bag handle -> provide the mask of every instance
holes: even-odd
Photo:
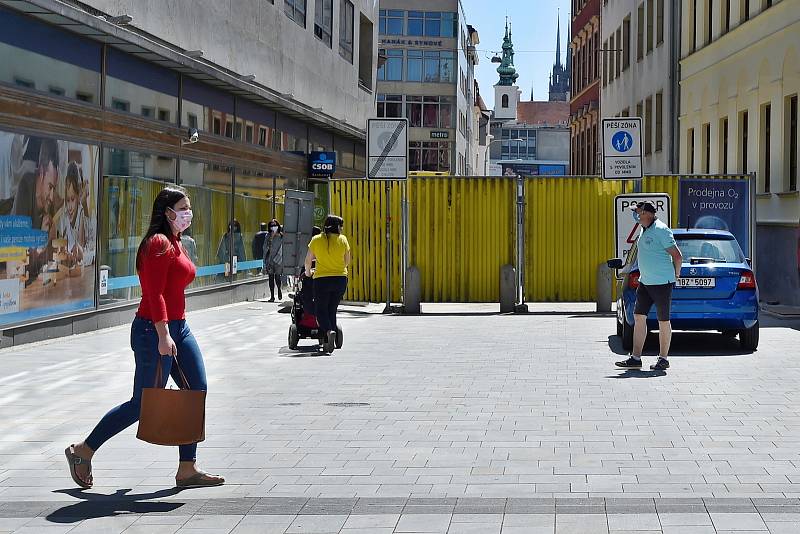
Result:
[[[178,362],[177,357],[173,356],[172,360],[174,364],[177,368],[179,372],[183,384],[178,384],[179,389],[191,389],[191,388]],[[161,389],[162,387],[160,384],[162,380],[162,363],[160,357],[159,359],[156,372],[155,381],[154,387]]]

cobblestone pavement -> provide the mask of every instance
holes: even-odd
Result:
[[[205,355],[209,378],[207,438],[198,451],[202,467],[227,476],[226,487],[178,492],[173,487],[177,451],[136,441],[135,426],[105,445],[94,458],[95,488],[85,493],[74,489],[63,456],[64,446],[81,439],[107,410],[130,395],[133,364],[126,327],[0,351],[0,532],[253,533],[520,533],[579,534],[635,532],[687,533],[742,532],[800,533],[800,331],[797,323],[765,318],[760,350],[753,354],[742,352],[736,342],[715,334],[677,334],[669,372],[623,371],[612,366],[621,352],[612,317],[562,311],[518,316],[485,315],[482,307],[428,307],[436,313],[422,317],[386,317],[369,308],[351,308],[344,314],[345,348],[331,356],[320,356],[311,347],[296,353],[285,347],[289,319],[264,302],[191,313],[189,319]]]

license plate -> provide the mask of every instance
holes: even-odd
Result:
[[[684,288],[715,288],[715,278],[704,278],[692,277],[690,278],[679,278],[677,282],[677,287]]]

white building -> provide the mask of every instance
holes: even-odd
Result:
[[[644,170],[646,174],[664,174],[677,170],[676,160],[678,151],[673,148],[676,115],[673,99],[677,92],[677,52],[673,46],[673,20],[676,3],[671,0],[605,0],[601,10],[602,76],[600,107],[602,117],[638,116],[643,118],[643,138]]]
[[[763,301],[800,305],[800,195],[798,188],[798,96],[800,90],[800,0],[739,0],[733,1],[683,0],[682,34],[680,140],[680,172],[685,173],[756,173],[757,195],[756,266]]]

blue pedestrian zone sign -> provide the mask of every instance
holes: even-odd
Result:
[[[612,119],[603,119],[602,124],[602,178],[609,180],[624,180],[641,179],[643,175],[643,168],[641,139],[642,119],[638,117],[627,117]]]
[[[613,146],[620,152],[628,152],[632,148],[633,144],[633,139],[630,133],[626,131],[620,131],[613,135],[612,142]]]

